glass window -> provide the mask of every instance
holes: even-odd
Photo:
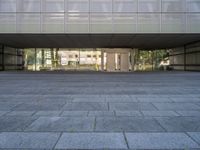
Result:
[[[142,12],[160,12],[160,0],[139,0],[138,3],[138,8],[139,10],[137,11]]]
[[[29,33],[33,33],[37,32],[36,33],[40,32],[40,14],[18,14],[17,17],[17,30],[18,32]]]
[[[90,1],[91,5],[90,3],[91,11],[92,12],[112,12],[112,0],[92,0]]]
[[[91,32],[97,33],[100,32],[112,32],[112,14],[106,14],[103,13],[99,14],[91,14],[90,19],[90,24],[91,24],[90,28]]]
[[[114,12],[137,12],[137,1],[135,0],[114,0],[113,3],[114,7],[113,5],[114,8],[113,9]]]
[[[124,33],[122,32],[127,33],[136,32],[137,19],[136,14],[114,14],[113,19],[114,32],[120,32]]]
[[[160,32],[160,14],[157,14],[150,13],[146,14],[138,14],[138,32],[152,32],[156,33]]]
[[[42,6],[42,8],[43,12],[64,12],[64,0],[43,0],[42,3],[43,1]]]
[[[185,32],[185,15],[183,14],[173,14],[169,13],[171,14],[162,14],[162,32],[181,32],[179,33]]]
[[[16,0],[0,0],[0,12],[16,12]]]
[[[62,32],[60,33],[64,32],[64,14],[58,13],[60,14],[43,14],[42,17],[42,32],[47,33],[57,33],[58,31],[58,33]]]
[[[19,12],[40,12],[40,0],[18,0],[17,7]]]
[[[188,9],[187,7],[188,11],[193,12],[200,12],[200,0],[187,0],[187,5]]]
[[[7,14],[3,13],[5,14],[0,14],[0,33],[12,33],[16,32],[16,14]]]
[[[68,0],[68,12],[89,12],[89,0]]]
[[[185,0],[163,0],[162,3],[162,11],[165,12],[184,12],[185,10],[186,5]]]
[[[67,20],[66,24],[67,32],[76,33],[80,33],[85,32],[83,33],[87,32],[85,33],[89,32],[89,14],[87,13],[72,13],[68,14],[68,16],[66,20]]]
[[[188,14],[187,17],[187,32],[198,33],[200,33],[200,14]]]

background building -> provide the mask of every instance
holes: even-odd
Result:
[[[138,49],[147,50],[170,49],[170,60],[171,65],[174,69],[189,70],[200,70],[200,50],[198,42],[200,41],[200,0],[0,0],[0,65],[2,70],[10,68],[23,68],[24,63],[21,57],[24,48],[49,48],[131,48],[135,57]],[[116,60],[114,56],[117,53],[123,53],[119,50],[108,56],[111,64]],[[125,57],[128,59],[128,53],[127,52]],[[14,67],[7,67],[9,66],[16,66]]]

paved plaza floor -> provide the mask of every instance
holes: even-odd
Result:
[[[60,149],[58,150],[73,149],[124,150],[129,149],[133,150],[138,149],[176,149],[181,150],[200,149],[200,73],[194,72],[155,72],[115,73],[72,72],[71,72],[0,72],[0,149],[8,149],[17,150],[22,149],[27,150]]]

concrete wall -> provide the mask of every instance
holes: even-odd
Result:
[[[0,70],[22,70],[23,68],[23,52],[22,50],[9,47],[1,45],[0,46]]]
[[[198,43],[186,45],[186,46],[173,49],[170,53],[170,63],[171,67],[175,70],[195,71],[200,71],[200,42],[198,42]]]

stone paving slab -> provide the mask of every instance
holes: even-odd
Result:
[[[0,117],[0,131],[22,131],[30,124],[35,120],[38,118],[35,117],[26,117],[22,116],[24,117],[15,116],[11,117],[12,116],[4,116]]]
[[[150,103],[109,103],[110,109],[110,110],[123,111],[127,111],[127,110],[131,111],[146,110],[156,110],[156,108]]]
[[[8,102],[0,102],[0,111],[9,111],[10,110],[16,106],[22,103],[18,102],[14,103],[11,103],[7,101]]]
[[[110,132],[119,132],[124,131],[141,132],[154,132],[164,131],[164,129],[158,124],[156,120],[152,118],[134,117],[97,117],[96,120],[96,126],[95,131]]]
[[[34,111],[12,111],[8,113],[7,112],[6,116],[31,116],[36,112]]]
[[[33,115],[36,116],[53,116],[51,117],[55,116],[59,116],[61,113],[61,111],[38,111]]]
[[[115,111],[89,111],[88,116],[93,117],[104,117],[109,116],[107,117],[111,116],[110,117],[115,115],[114,112]]]
[[[78,117],[82,117],[80,116],[85,117],[88,115],[88,111],[63,111],[61,115],[61,116],[66,117],[73,117],[71,116]]]
[[[35,121],[32,124],[26,128],[26,131],[35,131],[39,132],[39,131],[43,132],[58,131],[62,132],[63,131],[73,132],[88,131],[93,131],[94,129],[94,118],[92,117],[40,117]]]
[[[189,103],[187,102],[195,103],[200,102],[200,98],[194,97],[185,97],[181,96],[183,97],[173,98],[169,98],[174,102],[184,102]]]
[[[52,149],[55,145],[60,135],[60,133],[31,133],[11,132],[4,132],[0,133],[0,148],[19,149]]]
[[[116,116],[143,116],[141,112],[139,111],[116,111]]]
[[[0,132],[8,132],[10,133],[20,131],[20,133],[46,133],[69,132],[75,134],[80,134],[87,133],[88,135],[97,133],[108,134],[109,138],[114,133],[122,134],[125,132],[149,134],[159,133],[174,133],[166,137],[175,136],[175,142],[183,142],[176,139],[176,133],[185,132],[189,138],[198,143],[200,128],[200,121],[199,117],[200,105],[199,98],[200,100],[200,77],[199,73],[189,72],[170,72],[122,73],[74,73],[34,72],[27,73],[21,72],[0,72],[0,88]],[[49,148],[40,148],[36,147],[28,150],[46,150]],[[27,150],[27,148],[16,148],[10,150]],[[98,146],[99,138],[96,138],[96,142]],[[130,150],[136,150],[134,149],[129,146]],[[190,150],[194,147],[192,146],[187,150]],[[144,143],[145,139],[140,141]],[[31,116],[31,112],[35,112]],[[192,132],[192,136],[188,134]],[[124,139],[128,145],[130,144]],[[162,145],[162,137],[161,139],[161,147]],[[161,149],[165,149],[164,145]],[[112,137],[110,141],[115,138]]]
[[[0,111],[0,116],[2,116],[10,111]]]
[[[80,111],[104,111],[108,110],[108,105],[107,103],[93,102],[78,102],[76,103],[68,103],[65,105],[63,109],[65,110]]]
[[[160,110],[200,110],[200,107],[197,105],[193,103],[153,103],[153,105],[154,105]]]
[[[193,132],[197,131],[196,132],[200,131],[200,117],[162,117],[164,118],[158,118],[156,119],[160,124],[163,128],[164,127],[167,131],[172,132]]]
[[[111,98],[106,98],[106,102],[116,102],[114,103],[121,102],[137,102],[139,101],[135,98],[127,97],[129,98],[125,97],[120,97],[122,98],[118,97],[120,98],[115,98],[109,97]]]
[[[154,116],[152,117],[156,116],[154,117],[159,117],[174,116],[181,116],[179,114],[173,111],[141,111],[144,116]]]
[[[195,117],[199,116],[200,118],[200,111],[175,111],[182,116],[197,116]]]
[[[171,99],[166,97],[167,98],[159,97],[139,97],[137,98],[139,102],[173,102]]]
[[[58,149],[127,149],[127,145],[126,144],[123,133],[63,133],[55,148]]]
[[[80,96],[79,98],[75,98],[71,101],[74,102],[106,102],[105,98],[99,97],[89,97],[87,98],[83,97],[81,98]]]
[[[200,145],[200,132],[188,132],[187,134],[195,141]]]
[[[53,102],[55,103],[35,103],[31,102],[33,103],[24,103],[17,106],[12,109],[12,110],[21,111],[48,111],[52,110],[57,111],[61,110],[61,109],[64,105],[64,103],[60,103],[56,102],[57,103]]]
[[[185,149],[196,148],[200,148],[200,146],[184,133],[125,133],[128,143],[129,147],[132,149]]]

